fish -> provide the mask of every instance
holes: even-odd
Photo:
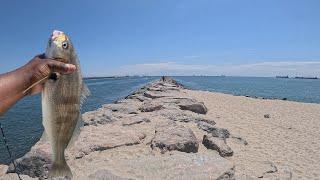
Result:
[[[52,164],[48,174],[48,178],[61,177],[67,177],[71,179],[73,176],[71,170],[66,161],[65,156],[65,151],[78,128],[82,121],[81,118],[81,107],[86,97],[90,95],[90,91],[83,81],[78,57],[70,38],[63,31],[54,30],[49,40],[45,53],[45,58],[58,58],[65,63],[76,65],[76,71],[67,75],[62,75],[56,72],[53,72],[45,83],[42,92],[42,115],[43,117],[42,122],[44,129],[44,136],[49,140],[52,152]]]

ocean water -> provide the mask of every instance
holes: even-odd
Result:
[[[257,77],[204,77],[188,76],[182,77],[173,77],[190,89],[205,90],[225,93],[237,95],[245,95],[280,99],[287,98],[288,100],[295,101],[313,103],[320,103],[320,80],[294,79],[261,78]],[[6,134],[10,148],[15,158],[23,156],[37,142],[43,133],[41,109],[40,96],[32,96],[24,99],[18,103],[3,116],[0,119]],[[144,85],[159,78],[160,77],[125,77],[127,78],[103,79],[97,79],[85,80],[92,94],[85,103],[83,110],[84,112],[96,109],[100,107],[104,104],[113,102],[128,95],[135,90]],[[9,158],[3,143],[2,137],[0,137],[0,164],[9,163]]]
[[[9,146],[14,158],[22,157],[40,138],[43,132],[41,108],[41,95],[27,97],[19,102],[4,115],[5,116],[0,117],[0,121],[3,126]],[[123,78],[117,78],[95,79],[85,80],[92,94],[87,100],[84,105],[82,112],[85,112],[97,109],[102,105],[107,103],[111,103],[126,96],[144,85],[159,78],[157,77],[125,77]],[[0,164],[5,164],[9,163],[9,157],[3,142],[2,136],[0,134]]]
[[[281,99],[286,98],[287,100],[294,101],[312,103],[320,103],[320,79],[292,79],[294,78],[287,79],[268,77],[225,77],[219,76],[215,77],[197,76],[181,76],[179,77],[173,77],[178,81],[183,84],[188,88],[198,90],[204,90],[224,93],[236,95],[245,95],[253,97],[261,97],[271,99]]]

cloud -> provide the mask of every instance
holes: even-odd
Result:
[[[320,76],[320,61],[300,62],[282,61],[284,62],[266,62],[247,64],[216,65],[183,64],[172,62],[150,63],[129,65],[123,66],[117,69],[113,70],[112,75],[218,75],[241,76],[274,76],[278,75],[301,76]]]

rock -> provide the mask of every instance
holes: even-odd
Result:
[[[264,117],[265,118],[270,118],[270,115],[269,114],[265,114]]]
[[[232,168],[227,171],[222,175],[217,178],[217,180],[235,180],[235,172],[234,168]]]
[[[244,138],[237,136],[232,135],[231,137],[230,135],[231,138],[236,139],[236,140],[244,145],[248,145],[248,143]]]
[[[138,105],[132,104],[125,104],[122,103],[118,104],[111,104],[103,105],[104,110],[105,109],[108,109],[112,111],[113,112],[121,113],[126,114],[138,114],[139,112],[137,106]]]
[[[161,93],[152,92],[150,91],[146,91],[145,93],[144,91],[144,96],[148,98],[154,99],[158,98],[167,97],[165,95],[161,95]]]
[[[172,110],[166,110],[162,112],[161,111],[161,115],[173,121],[186,122],[196,121],[197,118],[191,114],[188,114],[180,111]]]
[[[130,96],[127,98],[132,99],[136,99],[140,101],[141,102],[151,100],[151,98],[145,97],[145,96],[141,94],[138,94]]]
[[[197,124],[198,128],[199,128],[205,131],[210,133],[210,132],[214,131],[215,127],[213,125],[203,121],[199,121]]]
[[[156,129],[155,136],[151,144],[152,149],[159,148],[162,154],[168,151],[178,150],[176,151],[178,151],[190,153],[191,152],[198,152],[199,144],[194,134],[191,129],[177,124],[172,122],[164,125],[158,126]]]
[[[274,173],[278,171],[277,167],[271,162],[269,161],[250,161],[252,162],[248,162],[252,167],[256,167],[253,169],[248,169],[247,175],[249,175],[258,178],[262,178],[266,175],[272,173]]]
[[[153,179],[157,180],[166,179],[205,179],[234,179],[234,170],[232,163],[216,154],[185,153],[176,151],[171,153],[167,153],[162,155],[143,155],[135,153],[137,156],[129,157],[125,156],[123,157],[112,154],[106,157],[107,160],[103,168],[108,170],[106,172],[100,171],[101,176],[104,177],[103,174],[108,174],[105,176],[110,177],[132,179]],[[89,165],[102,167],[94,161]],[[77,179],[85,179],[88,177],[84,176],[84,178],[80,177]],[[90,166],[85,168],[91,168]]]
[[[92,180],[129,180],[125,178],[122,178],[111,173],[110,172],[109,170],[99,170],[94,173],[90,175],[89,174],[89,179]]]
[[[231,148],[226,144],[225,140],[220,138],[204,135],[203,138],[202,144],[203,142],[203,144],[206,148],[218,151],[219,153],[222,157],[231,156],[233,155],[233,152]]]
[[[225,138],[223,139],[228,138],[229,138],[230,134],[228,130],[223,128],[213,127],[211,132],[210,130],[211,135],[214,137]]]
[[[95,126],[85,126],[82,131],[74,145],[72,150],[73,150],[76,158],[81,158],[84,156],[96,151],[102,151],[123,146],[130,146],[140,144],[146,136],[145,134],[138,132],[133,129],[124,128],[123,126],[113,125],[105,124],[107,125]]]
[[[161,114],[162,116],[167,118],[173,121],[184,122],[196,122],[194,123],[201,122],[205,122],[212,125],[215,125],[215,122],[212,120],[205,119],[204,117],[198,114],[192,113],[193,112],[188,113],[187,111],[173,110],[166,109],[165,111],[161,112]]]
[[[17,172],[21,174],[27,175],[34,178],[36,177],[45,178],[47,175],[51,162],[51,151],[49,143],[43,140],[40,140],[27,154],[20,158],[15,160],[16,167],[16,171],[15,172],[13,164],[10,164],[9,169],[8,167],[7,173],[13,173]]]
[[[85,113],[82,117],[84,124],[83,124],[84,126],[93,125],[97,126],[97,125],[101,124],[101,125],[114,122],[120,120],[114,116],[111,111],[101,109],[97,112],[93,113],[92,112],[88,113]]]
[[[159,110],[163,108],[163,105],[159,104],[153,103],[150,101],[146,101],[148,102],[144,102],[142,106],[139,108],[141,112],[151,112]]]
[[[186,110],[196,113],[201,114],[205,114],[207,113],[207,109],[203,102],[197,102],[197,101],[193,99],[189,99],[185,98],[186,99],[181,99],[176,101],[177,104],[181,110]]]
[[[133,117],[129,117],[122,119],[124,120],[121,120],[122,125],[124,126],[128,126],[136,124],[139,124],[145,122],[150,122],[150,119],[144,117],[138,116],[131,116]]]

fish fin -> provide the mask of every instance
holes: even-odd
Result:
[[[74,145],[80,134],[81,130],[81,129],[84,125],[84,123],[81,117],[81,114],[79,118],[77,121],[76,127],[75,128],[73,132],[73,134],[68,144],[67,149],[70,149]]]
[[[88,87],[83,83],[81,91],[81,93],[80,106],[82,106],[82,105],[86,99],[87,97],[91,95],[91,93]]]
[[[49,170],[48,178],[51,179],[55,177],[66,177],[70,179],[72,179],[73,176],[70,168],[66,162],[67,161],[63,161],[63,163],[55,163],[55,162],[53,163],[50,171]]]

